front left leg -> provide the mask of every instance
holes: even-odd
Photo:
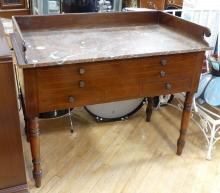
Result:
[[[194,94],[193,92],[187,92],[186,95],[185,99],[184,106],[182,114],[181,126],[180,131],[180,135],[177,142],[177,155],[181,155],[182,153],[183,147],[184,149],[186,134],[190,119],[191,114],[191,110],[192,102]]]
[[[41,186],[41,182],[42,172],[41,167],[40,150],[40,133],[38,121],[38,118],[28,119],[29,127],[29,131],[30,141],[32,157],[33,167],[33,175],[35,182],[36,187],[40,187]]]

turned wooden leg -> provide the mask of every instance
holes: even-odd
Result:
[[[33,167],[33,176],[35,180],[35,183],[36,187],[40,187],[41,186],[41,182],[42,172],[41,167],[40,150],[40,134],[38,122],[38,118],[33,118],[35,119],[30,119],[28,120],[29,124],[29,129],[30,141],[32,157]]]
[[[180,131],[180,135],[177,142],[177,155],[181,155],[185,144],[185,139],[188,126],[191,114],[191,109],[192,101],[194,93],[188,92],[187,91],[186,96],[184,106],[182,114],[181,126]]]
[[[146,121],[149,122],[150,122],[153,109],[153,97],[149,97],[148,100],[148,102],[146,110]]]

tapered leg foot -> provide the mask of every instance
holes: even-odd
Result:
[[[33,118],[35,119],[30,119],[28,120],[29,126],[29,131],[30,141],[32,157],[33,167],[33,175],[35,182],[36,187],[40,187],[41,185],[42,172],[41,167],[40,150],[40,132],[38,122],[38,118]]]
[[[185,145],[185,134],[182,134],[182,137],[180,134],[181,137],[180,136],[177,142],[177,155],[181,155],[184,147]],[[181,138],[184,138],[184,140],[182,139]]]
[[[40,187],[41,185],[42,174],[42,170],[41,170],[38,172],[33,170],[33,176],[35,181],[35,185],[36,187]]]
[[[146,110],[146,121],[149,122],[150,122],[152,114],[153,108],[153,99],[154,98],[150,97],[148,98],[148,102]]]
[[[184,107],[182,115],[181,126],[180,131],[180,135],[177,142],[177,155],[181,155],[185,144],[185,141],[187,130],[188,127],[191,114],[191,109],[193,97],[194,93],[188,92],[187,91],[184,105]]]

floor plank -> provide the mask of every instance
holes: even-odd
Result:
[[[143,108],[133,116],[126,121],[106,123],[96,123],[83,108],[77,108],[73,115],[74,120],[75,130],[74,134],[69,133],[69,123],[67,118],[63,118],[52,120],[40,120],[41,136],[41,148],[43,175],[42,184],[42,188],[35,188],[32,176],[32,168],[29,144],[27,143],[23,133],[23,142],[28,182],[31,193],[149,193],[168,193],[172,192],[179,193],[185,192],[190,193],[219,193],[220,191],[220,154],[220,145],[216,144],[216,149],[212,160],[208,162],[205,158],[206,154],[205,140],[199,128],[191,120],[187,136],[187,142],[182,156],[176,156],[176,143],[179,133],[179,129],[181,114],[178,110],[168,106],[153,112],[153,116],[150,123],[145,123],[145,109]]]

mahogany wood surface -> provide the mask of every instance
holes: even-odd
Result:
[[[25,8],[27,5],[27,0],[18,0],[18,2],[14,3],[8,3],[4,0],[0,0],[0,8],[3,9],[14,9]]]
[[[160,16],[160,23],[167,26],[172,28],[176,30],[180,33],[186,34],[193,38],[200,40],[204,40],[204,35],[207,37],[209,37],[211,34],[210,30],[208,28],[204,27],[203,28],[199,25],[191,22],[189,22],[178,17],[175,17],[169,14],[164,14],[163,12],[159,12]]]
[[[96,28],[100,27],[101,28],[105,27],[126,26],[132,25],[134,26],[146,24],[154,24],[158,22],[158,12],[153,11],[149,13],[145,12],[138,12],[140,13],[134,12],[125,12],[99,13],[75,13],[58,15],[36,16],[15,16],[13,20],[14,23],[18,23],[21,31],[47,30],[52,29],[85,28]],[[41,21],[44,20],[44,22]]]
[[[18,110],[16,90],[15,86],[14,71],[13,67],[12,58],[7,44],[4,35],[2,24],[0,23],[0,79],[0,142],[0,193],[21,193],[28,192],[25,171],[23,153],[21,139],[20,126]]]
[[[9,18],[9,20],[12,16],[19,15],[29,15],[30,13],[29,14],[29,9],[12,9],[6,10],[8,9],[2,9],[4,10],[0,10],[0,17],[5,18]]]
[[[190,107],[192,100],[193,93],[197,90],[204,57],[205,50],[210,48],[203,38],[204,35],[210,36],[210,32],[207,28],[188,22],[182,20],[164,13],[156,12],[124,13],[100,14],[71,14],[59,16],[32,16],[16,17],[13,19],[15,31],[12,42],[20,69],[20,79],[24,95],[25,109],[25,115],[29,127],[30,142],[34,168],[33,173],[37,188],[41,185],[41,176],[42,174],[40,162],[40,146],[39,129],[37,121],[38,114],[42,112],[87,105],[143,97],[152,97],[158,95],[171,94],[181,92],[187,92],[186,99],[182,120],[177,148],[177,155],[181,154],[185,141],[185,137],[190,115]],[[170,28],[177,32],[185,35],[192,39],[202,43],[203,49],[194,50],[192,49],[185,53],[180,52],[173,54],[166,52],[146,57],[140,57],[114,59],[110,59],[102,61],[95,61],[75,63],[70,60],[67,64],[59,65],[52,63],[48,66],[30,65],[25,57],[26,47],[26,43],[23,37],[23,32],[28,31],[57,29],[66,28],[81,28],[85,30],[88,28],[96,28],[118,26],[141,25],[151,24],[155,22]],[[147,109],[147,121],[150,121],[150,117],[152,112],[152,105],[149,99],[149,105]]]
[[[27,0],[20,0],[20,2],[16,3],[7,3],[3,0],[0,0],[0,17],[5,18],[11,18],[12,16],[19,15],[29,15],[30,13],[28,2]]]
[[[159,94],[167,94],[171,92],[176,93],[196,88],[191,84],[194,73],[195,64],[200,65],[197,61],[199,54],[192,53],[186,54],[168,56],[154,57],[150,57],[138,59],[121,60],[105,62],[79,64],[75,65],[68,65],[60,67],[55,67],[37,68],[37,70],[29,69],[25,69],[24,72],[28,77],[32,74],[30,79],[27,80],[28,82],[33,81],[32,85],[36,85],[30,88],[26,88],[23,90],[35,89],[35,94],[31,97],[33,102],[39,105],[37,112],[44,112],[51,111],[55,109],[59,109],[87,105],[134,98],[149,96],[156,96]],[[167,65],[163,67],[160,63],[161,59],[166,59]],[[70,95],[74,97],[75,101],[71,104],[69,100]],[[80,69],[84,69],[85,72],[82,76],[79,72]],[[166,84],[172,84],[172,88],[168,89],[166,88]],[[85,83],[81,89],[80,84],[81,80]],[[166,73],[164,77],[160,77],[162,72]],[[158,79],[157,83],[153,84],[155,79]],[[184,69],[180,67],[184,65]],[[36,80],[33,79],[34,76]]]

